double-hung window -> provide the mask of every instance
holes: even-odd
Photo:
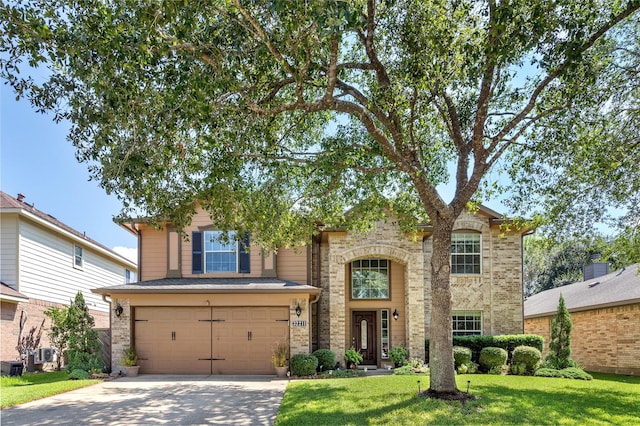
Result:
[[[478,335],[482,335],[482,317],[481,312],[475,311],[465,311],[461,312],[452,312],[453,328],[453,336]]]
[[[221,273],[230,272],[235,273],[238,269],[238,243],[236,240],[236,232],[228,232],[228,240],[220,240],[222,232],[218,231],[205,231],[204,236],[205,273]]]
[[[451,274],[481,274],[481,234],[477,233],[453,233],[451,247]]]
[[[75,245],[74,248],[74,265],[73,263],[74,268],[81,269],[83,268],[83,248],[80,246]]]
[[[389,261],[385,259],[362,259],[351,262],[351,273],[352,295],[353,299],[389,299]]]

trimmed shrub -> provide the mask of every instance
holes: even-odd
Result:
[[[290,357],[290,368],[292,375],[297,376],[309,376],[314,374],[318,365],[318,359],[314,356],[310,354],[297,354]]]
[[[405,366],[395,368],[394,371],[394,375],[415,375],[416,373],[414,368],[410,365],[403,365]]]
[[[525,370],[522,374],[528,372],[532,373],[540,363],[542,357],[540,351],[534,347],[524,346],[518,346],[513,350],[511,362],[513,366],[514,365],[522,364],[525,366]]]
[[[471,349],[461,346],[454,346],[453,349],[454,360],[456,369],[463,365],[467,366],[471,362],[471,358],[472,354]]]
[[[453,342],[454,346],[462,346],[472,349],[472,361],[478,363],[481,350],[486,347],[498,347],[508,351],[508,358],[515,348],[519,346],[528,346],[533,347],[541,351],[543,350],[544,340],[542,336],[531,334],[520,334],[516,335],[504,335],[490,336],[486,335],[478,336],[453,336]],[[426,342],[428,350],[428,339]]]
[[[329,349],[319,349],[315,351],[311,354],[318,359],[318,367],[319,371],[334,369],[336,362],[336,354]]]
[[[391,362],[393,362],[395,367],[400,367],[406,364],[407,360],[408,352],[406,348],[399,346],[397,346],[392,348],[389,352],[389,357]]]
[[[573,367],[569,367],[564,369],[560,370],[549,368],[541,368],[535,371],[534,375],[540,377],[546,377],[563,378],[585,380],[592,380],[593,377],[589,374],[578,368]]]
[[[490,371],[495,368],[500,368],[506,363],[508,356],[507,351],[501,348],[495,347],[486,347],[481,350],[479,360],[480,365],[484,371]]]
[[[80,380],[89,379],[89,373],[86,371],[82,369],[73,369],[69,374],[69,379],[72,380]]]
[[[522,363],[512,363],[510,367],[510,373],[513,375],[522,375],[526,374],[527,370],[527,368],[526,364]]]

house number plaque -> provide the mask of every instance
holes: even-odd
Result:
[[[306,320],[295,320],[293,321],[292,322],[292,326],[295,327],[305,327],[307,324]]]

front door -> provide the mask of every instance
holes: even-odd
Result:
[[[352,313],[352,344],[357,351],[363,356],[363,365],[377,365],[377,354],[376,315],[376,311],[357,311]]]

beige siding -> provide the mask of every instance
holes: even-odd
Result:
[[[17,215],[13,214],[3,214],[0,223],[0,275],[1,281],[15,289],[18,290],[18,261],[17,257],[18,249],[18,222]]]
[[[20,222],[20,287],[19,291],[32,298],[50,301],[56,303],[67,304],[73,299],[78,291],[82,292],[89,308],[101,311],[108,311],[110,305],[103,301],[100,295],[91,293],[90,289],[101,287],[123,284],[125,279],[125,267],[106,259],[86,246],[79,243],[75,243],[36,225],[24,220]],[[84,265],[82,269],[75,268],[73,262],[74,244],[81,245],[83,249]]]
[[[165,229],[159,230],[149,227],[141,227],[141,239],[142,237],[141,254],[140,279],[142,281],[165,278],[167,273],[167,235]]]
[[[277,274],[280,279],[288,280],[303,284],[307,284],[308,272],[307,249],[306,247],[301,247],[297,249],[282,249],[277,252]]]

